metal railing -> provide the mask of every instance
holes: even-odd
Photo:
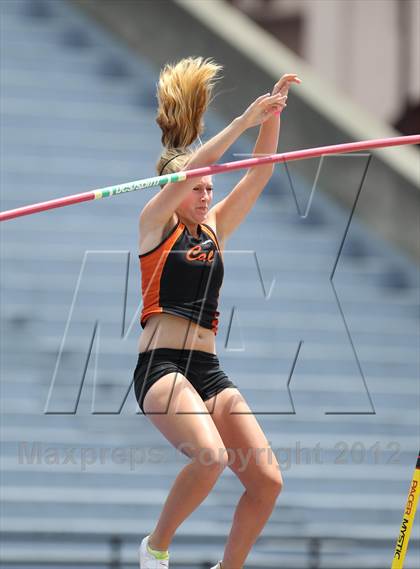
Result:
[[[2,532],[3,550],[0,560],[2,566],[8,566],[31,567],[35,566],[64,567],[74,566],[83,567],[102,567],[108,569],[121,569],[131,567],[138,567],[138,562],[134,555],[133,561],[123,559],[122,551],[124,544],[139,544],[138,537],[132,534],[111,534],[95,532],[75,532],[27,531],[7,530]],[[34,551],[31,559],[27,560],[25,555],[8,555],[3,546],[16,541],[20,546],[35,538],[46,543],[69,542],[73,544],[99,544],[103,543],[108,545],[109,553],[105,560],[102,553],[95,560],[91,555],[84,560],[82,555],[77,555],[77,560],[69,557],[58,560],[49,560],[41,557]],[[356,550],[356,545],[387,546],[383,550],[389,550],[392,557],[392,545],[389,539],[380,537],[368,537],[362,540],[352,537],[347,538],[327,536],[323,537],[317,536],[313,537],[293,534],[288,535],[282,534],[278,539],[282,541],[287,540],[288,546],[293,542],[306,545],[306,558],[296,559],[293,563],[294,569],[322,569],[322,555],[323,547],[328,543],[354,545]],[[183,568],[208,569],[215,563],[215,559],[210,559],[204,556],[200,559],[188,557],[184,557],[179,552],[176,559],[171,559],[171,569]],[[263,555],[253,554],[247,563],[247,569],[278,569],[278,560],[268,559]],[[358,557],[357,568],[384,569],[383,560],[378,560],[378,566],[372,565],[371,557],[364,566]],[[175,539],[179,542],[189,544],[197,541],[198,536],[182,534]],[[349,558],[348,569],[355,569],[355,563]],[[340,569],[347,569],[343,562],[340,562]],[[260,543],[266,541],[262,535],[258,541]],[[295,551],[301,553],[305,550],[300,547]],[[273,538],[267,538],[272,547]],[[279,551],[280,559],[283,554]]]

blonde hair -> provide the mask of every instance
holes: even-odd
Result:
[[[162,131],[161,140],[164,148],[156,165],[158,176],[182,170],[196,150],[187,149],[202,133],[204,129],[203,116],[212,100],[211,97],[218,73],[223,67],[215,62],[210,58],[205,59],[201,57],[187,57],[174,64],[167,63],[160,72],[157,90],[158,107],[156,121]]]

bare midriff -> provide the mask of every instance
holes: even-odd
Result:
[[[215,335],[213,331],[185,318],[166,313],[159,314],[153,314],[147,319],[146,324],[139,338],[138,351],[143,352],[158,348],[167,348],[197,350],[205,351],[216,355]]]

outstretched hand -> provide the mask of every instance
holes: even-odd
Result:
[[[244,112],[241,117],[244,122],[246,129],[263,123],[271,116],[273,112],[280,110],[283,105],[286,97],[280,93],[273,94],[267,93],[257,98]]]
[[[287,105],[287,99],[289,87],[292,82],[299,84],[301,81],[296,74],[286,74],[274,85],[272,93],[267,93],[257,98],[244,112],[241,117],[245,124],[246,128],[249,128],[263,123],[271,117],[273,113],[280,114]]]
[[[272,91],[272,95],[279,94],[283,95],[285,97],[283,106],[278,113],[276,110],[276,114],[281,113],[283,109],[287,106],[287,100],[288,92],[291,83],[295,83],[300,84],[302,80],[295,74],[284,74],[281,78],[274,86]]]

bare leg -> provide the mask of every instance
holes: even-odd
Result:
[[[232,527],[226,544],[222,564],[222,569],[241,569],[253,545],[257,539],[271,514],[274,508],[276,500],[282,489],[283,483],[279,465],[266,437],[262,429],[244,398],[237,389],[231,388],[222,391],[217,396],[206,401],[206,406],[212,413],[212,417],[226,447],[229,451],[229,466],[241,481],[245,489],[239,501],[235,511]]]
[[[246,489],[240,499],[235,511],[233,523],[224,552],[222,569],[241,569],[253,545],[264,527],[274,508],[275,502],[269,495],[265,498],[261,495],[250,495]]]
[[[170,491],[156,526],[149,539],[149,543],[152,548],[158,550],[167,550],[178,527],[201,503],[207,496],[216,482],[223,467],[217,464],[214,466],[202,466],[193,462],[190,464],[186,465],[178,475]]]
[[[150,547],[157,550],[167,550],[179,525],[197,508],[210,492],[227,463],[228,457],[224,444],[203,401],[188,380],[181,374],[170,373],[161,378],[149,389],[144,400],[144,409],[149,419],[175,447],[191,458],[191,462],[184,467],[178,475],[168,495],[156,526],[149,538]],[[175,388],[168,407],[169,396],[176,377]]]

